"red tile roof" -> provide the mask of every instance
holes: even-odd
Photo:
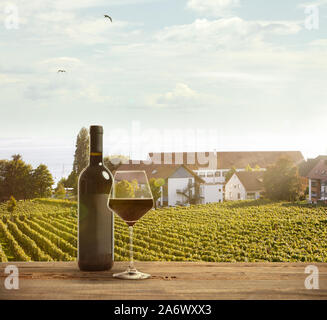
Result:
[[[320,180],[327,180],[327,160],[320,160],[311,170],[308,174],[307,177],[311,179]]]
[[[191,170],[186,166],[185,165],[177,164],[178,165],[172,164],[147,164],[142,161],[138,161],[141,163],[133,163],[133,161],[129,161],[129,163],[122,164],[116,169],[120,171],[135,170],[143,170],[146,172],[148,179],[155,178],[161,178],[166,179],[170,177],[173,173],[181,167],[182,167],[192,175],[194,176],[196,180],[202,183],[206,182],[198,176]]]
[[[238,172],[234,173],[236,174],[246,190],[247,191],[261,191],[264,189],[263,184],[263,178],[264,172],[262,171],[240,171],[242,172]]]

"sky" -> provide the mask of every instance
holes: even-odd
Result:
[[[213,0],[14,0],[0,2],[0,159],[9,159],[12,154],[21,153],[24,160],[35,166],[41,163],[48,165],[56,180],[69,174],[72,166],[76,137],[81,128],[96,124],[104,126],[104,150],[106,155],[122,153],[135,158],[145,158],[148,151],[209,151],[300,150],[306,159],[327,153],[327,71],[327,0],[309,1]],[[113,22],[105,18],[104,14],[111,15]],[[58,69],[65,69],[66,73],[58,73]]]

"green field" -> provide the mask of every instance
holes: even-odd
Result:
[[[305,204],[275,203],[265,201],[242,201],[184,207],[168,208],[153,210],[143,217],[135,226],[134,252],[136,260],[239,262],[275,261],[292,262],[300,261],[307,262],[327,262],[327,207],[313,207]],[[0,204],[0,261],[50,261],[55,260],[66,261],[75,260],[77,255],[77,203],[62,200],[36,199],[32,201],[19,201],[13,216],[8,215],[6,204]],[[115,215],[115,260],[128,260],[128,227],[119,217]]]

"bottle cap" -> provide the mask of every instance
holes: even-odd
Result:
[[[90,125],[90,132],[91,136],[93,134],[103,134],[103,127],[101,126],[96,125],[92,125],[91,127]]]

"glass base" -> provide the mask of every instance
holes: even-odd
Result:
[[[126,270],[126,271],[119,273],[113,274],[114,279],[115,278],[131,280],[147,279],[147,278],[151,277],[151,275],[146,273],[142,273],[142,272],[136,270],[130,271],[131,270]]]

